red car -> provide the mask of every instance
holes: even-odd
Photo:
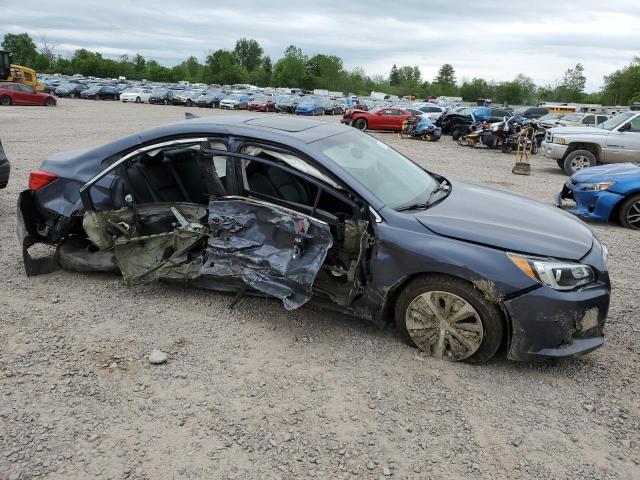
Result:
[[[356,109],[349,109],[343,116],[341,123],[350,125],[364,131],[368,129],[375,130],[384,130],[401,131],[403,121],[412,116],[407,110],[397,107],[381,107],[371,111],[367,111]]]
[[[276,112],[276,104],[274,99],[269,97],[263,96],[257,96],[248,103],[248,111],[272,112]]]
[[[0,83],[0,103],[2,106],[19,105],[50,106],[56,106],[57,102],[56,98],[50,94],[38,92],[31,88],[25,85],[14,83]]]

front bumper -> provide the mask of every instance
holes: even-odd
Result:
[[[624,196],[607,190],[595,191],[584,191],[579,183],[574,183],[570,177],[566,182],[561,191],[555,196],[555,205],[561,208],[565,208],[571,213],[584,219],[598,221],[606,222],[610,221],[612,212],[615,207],[620,201],[624,199]],[[575,206],[566,205],[564,200],[574,200]]]
[[[560,292],[544,286],[511,300],[504,302],[504,307],[511,321],[511,340],[507,355],[511,360],[529,360],[572,356],[587,353],[601,346],[604,342],[604,328],[609,306],[610,291],[607,285],[598,285],[573,292]]]
[[[563,159],[568,148],[568,145],[562,145],[554,143],[543,141],[541,145],[542,152],[545,157],[550,158],[557,160]]]

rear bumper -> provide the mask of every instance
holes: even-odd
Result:
[[[52,272],[56,269],[57,263],[55,256],[38,258],[33,258],[29,253],[29,248],[35,244],[43,241],[38,233],[36,225],[39,214],[34,201],[33,192],[29,190],[22,191],[18,197],[17,212],[17,233],[22,251],[24,265],[27,276],[33,276]]]
[[[604,342],[604,326],[609,308],[610,290],[608,285],[602,284],[572,292],[561,292],[543,286],[504,303],[504,307],[511,321],[511,340],[507,355],[511,360],[529,360],[564,357],[585,354],[601,346]]]

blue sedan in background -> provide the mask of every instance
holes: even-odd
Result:
[[[325,111],[324,107],[321,102],[315,99],[302,99],[298,105],[295,110],[296,115],[310,115],[308,116],[324,115]]]
[[[581,170],[570,177],[565,184],[562,190],[556,197],[556,205],[562,207],[564,199],[575,200],[575,207],[569,208],[568,211],[584,219],[607,222],[616,221],[626,228],[640,229],[640,162],[603,165]]]

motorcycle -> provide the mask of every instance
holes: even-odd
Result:
[[[399,137],[403,138],[407,137],[430,141],[438,141],[442,135],[441,129],[433,124],[429,119],[425,118],[420,119],[414,116],[412,116],[403,121],[401,129],[399,132]]]
[[[472,132],[468,133],[464,133],[459,136],[457,140],[458,145],[474,147],[482,145],[492,149],[501,148],[505,141],[510,130],[510,126],[506,119],[501,122],[491,124],[484,122]]]

